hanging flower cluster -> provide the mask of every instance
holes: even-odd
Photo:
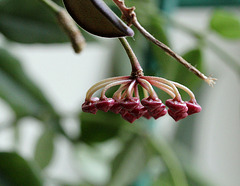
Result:
[[[130,76],[115,77],[103,80],[95,84],[88,90],[85,101],[82,106],[82,111],[95,114],[99,110],[106,112],[110,111],[121,115],[123,118],[131,123],[141,117],[158,119],[168,113],[175,121],[182,119],[192,114],[200,112],[201,108],[196,101],[194,94],[186,87],[178,83],[157,77],[144,76],[143,71],[135,55],[125,37],[133,37],[134,31],[129,27],[133,26],[147,39],[156,45],[187,68],[190,71],[206,82],[210,85],[214,84],[216,79],[206,76],[163,43],[158,40],[142,27],[138,21],[135,11],[135,7],[128,8],[125,4],[124,0],[112,0],[121,11],[124,22],[108,7],[103,0],[93,0],[89,1],[85,0],[63,0],[65,6],[69,13],[78,24],[81,27],[92,34],[102,37],[114,38],[118,38],[123,46],[130,60],[132,67],[132,72]],[[172,97],[172,99],[168,99],[164,105],[154,90],[153,86],[158,88],[164,91]],[[179,93],[178,89],[182,89],[191,96],[189,101],[183,101]],[[113,94],[112,98],[108,98],[105,94],[108,89],[115,86],[119,86],[118,90]],[[100,98],[96,97],[92,97],[97,90],[102,89]],[[144,93],[144,97],[140,98],[139,93],[139,88],[142,88]]]
[[[94,114],[99,110],[106,112],[110,111],[121,115],[123,119],[124,119],[131,123],[140,118],[140,117],[144,117],[148,119],[152,118],[157,119],[167,114],[167,113],[176,121],[177,121],[195,113],[201,112],[201,107],[197,103],[194,94],[186,87],[178,83],[167,80],[163,78],[147,76],[131,77],[133,76],[123,76],[121,77],[117,77],[106,79],[97,83],[90,88],[87,93],[85,101],[82,106],[82,111]],[[162,90],[171,96],[173,98],[167,100],[164,105],[157,95],[152,86],[154,86]],[[115,86],[119,86],[118,90],[113,94],[112,98],[107,98],[105,94],[107,90]],[[182,101],[181,96],[177,88],[181,89],[188,93],[190,97],[190,101]],[[97,90],[102,89],[100,98],[96,97],[92,97]],[[144,93],[144,98],[141,99],[139,95],[139,88],[142,88]],[[166,106],[169,108],[167,112]]]

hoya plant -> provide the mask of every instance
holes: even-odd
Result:
[[[84,112],[87,112],[95,114],[99,110],[106,112],[110,110],[116,114],[120,113],[123,118],[131,123],[143,116],[148,119],[152,117],[156,119],[163,116],[167,113],[165,106],[159,98],[152,86],[154,86],[164,91],[172,97],[172,99],[167,100],[166,103],[169,115],[176,121],[184,118],[192,114],[200,112],[201,108],[197,103],[194,94],[186,87],[178,83],[170,81],[166,79],[158,77],[144,76],[142,67],[127,41],[125,37],[134,35],[133,31],[129,26],[133,25],[149,40],[158,46],[193,72],[199,77],[211,85],[214,83],[215,78],[207,77],[181,57],[164,44],[155,38],[141,26],[137,19],[136,13],[134,12],[135,8],[127,8],[124,1],[114,0],[114,3],[118,6],[122,13],[122,19],[126,21],[127,25],[124,24],[111,10],[102,0],[87,1],[72,1],[65,0],[64,2],[69,12],[79,25],[83,27],[85,30],[102,37],[118,37],[125,50],[128,55],[132,67],[132,71],[130,76],[115,77],[107,79],[97,83],[91,87],[86,96],[86,100],[82,107]],[[105,94],[108,89],[119,84],[120,86],[117,91],[114,93],[113,98],[107,98]],[[178,88],[182,89],[188,93],[191,100],[184,103],[177,89]],[[92,96],[95,92],[103,87],[100,99]],[[142,88],[144,93],[144,97],[141,101],[138,88]]]
[[[0,0],[0,31],[1,35],[0,48],[0,98],[14,113],[13,119],[0,126],[0,132],[10,131],[14,132],[14,149],[0,151],[0,185],[51,185],[122,185],[187,186],[210,186],[209,178],[203,178],[199,172],[192,163],[193,156],[192,151],[194,145],[197,119],[202,117],[200,110],[206,110],[207,106],[202,104],[201,98],[209,95],[202,96],[202,89],[204,82],[213,87],[217,79],[204,73],[212,74],[213,69],[206,68],[207,59],[203,56],[206,49],[216,53],[239,77],[240,71],[239,63],[220,46],[208,39],[207,35],[211,34],[225,40],[232,41],[240,38],[240,25],[239,18],[233,13],[220,9],[214,9],[205,32],[197,31],[177,21],[164,11],[164,0],[66,0]],[[87,90],[82,90],[86,95],[75,114],[70,116],[77,124],[76,134],[71,134],[63,125],[63,121],[70,118],[63,113],[58,113],[44,92],[25,72],[20,59],[15,54],[14,45],[23,46],[37,44],[54,44],[71,43],[73,51],[81,58],[82,51],[87,50],[85,46],[94,43],[100,46],[104,45],[103,40],[112,40],[109,57],[111,74],[106,74],[107,79],[100,79]],[[74,165],[93,163],[84,161],[75,154],[85,154],[89,157],[93,157],[108,167],[99,171],[108,173],[101,183],[97,180],[95,166],[89,175],[83,176],[77,181],[65,180],[61,177],[53,178],[49,172],[49,167],[57,168],[51,163],[59,158],[56,143],[60,143],[62,138],[71,148],[63,149],[70,152]],[[25,135],[19,131],[24,118],[31,118],[38,122],[39,126],[43,129],[33,146],[31,157],[25,157],[18,148],[19,141]],[[179,29],[196,40],[196,44],[180,55],[173,50],[167,32],[169,27]],[[170,140],[159,134],[155,122],[166,123],[176,131]],[[111,149],[110,155],[102,153],[103,148]],[[74,172],[86,173],[85,170],[74,169]],[[92,63],[86,60],[80,63]],[[87,81],[87,78],[79,81]]]

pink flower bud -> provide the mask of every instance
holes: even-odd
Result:
[[[191,114],[199,113],[202,109],[200,105],[195,101],[187,101],[185,102],[188,108],[188,115],[193,115]]]
[[[139,98],[135,97],[131,97],[133,98],[126,98],[121,102],[121,106],[125,109],[129,111],[130,111],[137,107],[138,105],[139,107],[140,102]]]
[[[155,99],[153,99],[149,97],[147,98],[145,98],[141,100],[142,105],[148,109],[149,110],[153,110],[160,106],[162,106],[162,102],[159,98]]]
[[[188,115],[188,108],[185,102],[180,101],[172,99],[168,99],[166,102],[166,106],[168,106],[169,110],[168,108],[168,113],[175,121],[179,121],[179,120],[187,117]]]
[[[163,116],[166,115],[167,111],[164,104],[161,104],[163,105],[158,107],[154,110],[149,111],[149,114],[153,117],[155,118],[153,119],[158,119],[158,118]]]
[[[89,113],[96,114],[96,113],[98,110],[96,107],[96,102],[100,99],[96,97],[94,97],[89,100],[91,101],[85,101],[82,105],[82,111],[85,112]]]
[[[144,106],[140,105],[139,105],[136,107],[131,111],[129,112],[138,119],[144,115],[147,111],[147,110]]]
[[[173,112],[173,111],[169,109],[168,112],[168,113],[176,122],[187,117],[188,116],[187,112]]]
[[[110,111],[117,114],[121,112],[120,111],[122,110],[122,107],[119,101],[120,100],[115,100],[114,104],[113,105],[110,109]]]
[[[148,113],[150,112],[146,112],[143,116],[144,117],[147,119],[149,119],[153,117]]]
[[[128,112],[125,112],[125,114],[122,114],[122,118],[131,123],[133,123],[137,118],[133,115]]]
[[[184,104],[184,102],[172,99],[168,99],[165,104],[166,104],[166,105],[171,111],[175,113],[182,112],[186,112],[188,111],[188,107],[187,106],[185,102]]]
[[[100,99],[97,103],[96,101],[96,108],[105,112],[109,112],[108,111],[114,104],[115,100],[111,98],[102,98],[104,99]]]

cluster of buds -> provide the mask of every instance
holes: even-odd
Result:
[[[195,113],[201,112],[201,108],[196,101],[194,94],[186,87],[178,83],[170,81],[160,77],[144,76],[136,76],[138,77],[131,76],[127,76],[115,77],[103,80],[97,83],[90,88],[87,93],[85,101],[82,106],[82,110],[89,113],[96,114],[98,110],[106,112],[110,111],[117,114],[121,115],[123,119],[127,120],[128,122],[133,123],[137,119],[144,117],[148,119],[152,118],[157,119],[167,114],[167,113],[176,121],[177,121]],[[173,98],[165,101],[165,106],[159,98],[154,89],[153,86],[158,88],[170,95]],[[178,88],[183,90],[190,95],[190,101],[182,101],[181,95],[179,93]],[[113,94],[112,98],[106,97],[106,91],[115,86],[119,86],[118,90]],[[102,89],[100,98],[96,97],[92,97],[94,93],[100,89]],[[143,89],[144,96],[141,100],[139,93],[139,88]],[[167,105],[168,111],[166,108]]]

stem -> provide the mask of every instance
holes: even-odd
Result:
[[[178,61],[196,75],[200,78],[206,82],[211,86],[213,86],[213,85],[217,79],[211,77],[207,77],[196,68],[189,63],[179,55],[163,43],[158,40],[142,27],[140,23],[139,23],[137,19],[136,14],[134,11],[135,9],[134,7],[130,8],[127,8],[124,2],[124,1],[117,0],[113,0],[117,6],[118,6],[121,11],[123,15],[123,19],[130,25],[133,24],[142,34],[142,35],[155,44],[172,57]]]
[[[185,91],[191,98],[191,100],[196,100],[195,97],[195,96],[191,90],[185,86],[180,84],[176,82],[172,82],[175,86]]]
[[[151,76],[144,76],[143,78],[149,81],[153,80],[163,83],[167,84],[172,87],[173,91],[176,96],[175,98],[180,101],[181,99],[182,101],[181,96],[178,90],[175,85],[171,82],[163,78]]]
[[[240,77],[240,67],[239,62],[230,56],[226,51],[221,48],[216,44],[208,39],[207,40],[205,35],[190,28],[182,24],[180,24],[173,19],[168,16],[165,15],[165,14],[161,14],[164,15],[167,20],[174,26],[190,34],[199,40],[200,40],[205,39],[205,41],[205,42],[211,50],[219,56],[220,56],[221,59],[225,59],[223,61],[232,68],[232,70],[236,71],[236,72]]]
[[[127,90],[127,98],[131,98],[134,90],[134,85],[135,87],[136,80],[133,80],[129,86]]]
[[[119,38],[119,39],[125,50],[130,60],[130,62],[132,66],[132,74],[130,74],[134,77],[143,76],[143,71],[141,66],[137,58],[128,42],[126,38]]]
[[[122,80],[126,80],[130,78],[130,76],[122,76],[118,77],[114,77],[105,79],[93,85],[88,91],[86,95],[86,100],[90,100],[93,94],[98,90],[104,87],[110,83],[114,82],[115,81]]]
[[[141,86],[148,91],[148,92],[150,96],[153,100],[158,98],[158,97],[151,84],[146,80],[142,78],[138,78],[138,81]]]
[[[135,84],[134,89],[134,93],[135,97],[139,97],[138,84]]]
[[[85,40],[83,36],[73,20],[67,12],[60,6],[51,0],[39,0],[42,2],[52,11],[55,13],[59,23],[62,28],[68,36],[71,42],[72,46],[73,50],[74,48],[75,53],[80,53],[83,49],[85,45]]]
[[[105,94],[108,89],[114,86],[120,85],[123,84],[127,84],[133,80],[127,79],[129,80],[121,80],[113,82],[112,82],[109,84],[103,89],[101,94],[101,98],[106,98]]]
[[[118,90],[114,93],[113,98],[116,99],[116,100],[121,99],[122,92],[126,89],[128,88],[129,84],[124,84],[126,85],[121,85]]]
[[[168,94],[174,99],[176,96],[173,91],[173,89],[169,86],[160,82],[153,80],[148,81],[154,86],[155,86],[160,89],[167,93]]]
[[[168,54],[179,62],[183,65],[190,71],[192,72],[200,78],[206,82],[210,85],[214,84],[214,80],[216,80],[211,78],[212,77],[207,77],[196,68],[186,61],[186,60],[176,53],[166,45],[158,40],[143,28],[137,20],[136,18],[134,22],[133,20],[133,25],[149,40],[155,44]]]

